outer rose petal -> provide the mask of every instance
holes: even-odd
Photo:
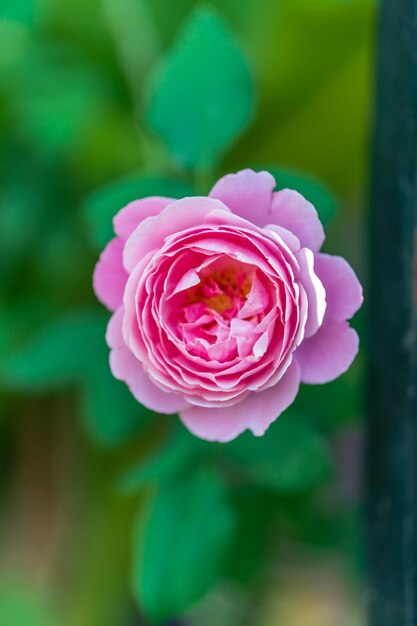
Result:
[[[107,344],[111,349],[115,348],[119,348],[124,346],[124,341],[123,336],[122,329],[124,309],[121,305],[111,317],[108,323],[106,333],[106,340]]]
[[[229,213],[229,209],[219,201],[205,197],[198,196],[180,199],[170,204],[160,213],[141,222],[129,237],[124,248],[123,264],[130,273],[140,260],[148,253],[162,246],[166,237],[191,227],[204,224],[206,217],[213,211],[218,210]]]
[[[264,229],[274,234],[278,235],[285,243],[294,254],[299,253],[301,246],[298,237],[291,232],[287,229],[282,227],[275,224],[267,224]]]
[[[246,169],[234,174],[229,174],[220,179],[214,186],[208,196],[220,200],[230,208],[234,213],[259,226],[263,226],[271,221],[270,216],[273,189],[275,188],[276,184],[274,177],[267,171],[255,172],[250,169]]]
[[[330,382],[348,370],[358,351],[359,341],[357,334],[346,321],[337,321],[326,317],[321,327],[313,337],[304,340],[295,353],[295,357],[301,368],[301,381],[305,383],[317,384]]]
[[[322,283],[317,276],[315,272],[315,259],[312,251],[307,248],[302,248],[297,257],[300,264],[301,276],[301,280],[306,292],[308,300],[308,315],[305,327],[305,337],[307,338],[313,335],[322,324],[326,309],[326,293]]]
[[[268,426],[293,402],[298,392],[300,377],[298,365],[294,360],[283,377],[275,386],[260,393],[253,392],[239,403],[232,406],[221,408],[208,408],[193,406],[180,412],[180,418],[186,426],[194,435],[207,440],[225,442],[232,440],[248,428],[257,436],[263,435]]]
[[[156,196],[154,197],[148,197],[131,202],[119,211],[115,216],[113,222],[115,233],[125,240],[129,237],[129,236],[142,221],[147,218],[158,214],[169,204],[176,200],[169,198]]]
[[[114,311],[122,304],[124,290],[128,276],[123,266],[122,260],[124,243],[120,238],[115,238],[109,242],[104,250],[101,254],[99,260],[96,265],[93,276],[93,287],[97,297],[107,308]]]
[[[123,309],[122,307],[111,317],[106,334],[106,340],[113,349],[110,354],[110,368],[114,377],[126,383],[134,397],[146,407],[157,412],[169,414],[177,412],[184,409],[189,406],[187,401],[182,397],[175,394],[165,392],[158,388],[150,379],[146,373],[141,363],[124,344],[121,330],[123,319]]]
[[[327,306],[327,311],[326,315],[334,319],[341,320],[350,319],[360,307],[363,301],[362,287],[357,278],[355,273],[346,260],[340,257],[326,254],[318,254],[315,259],[315,270],[326,290]]]
[[[310,249],[316,253],[321,247],[325,238],[323,227],[320,221],[316,210],[313,205],[304,198],[301,194],[296,191],[288,189],[284,189],[273,194],[272,207],[269,221],[274,223],[287,229],[298,237],[302,246]]]

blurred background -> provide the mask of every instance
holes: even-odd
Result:
[[[370,135],[372,128],[373,64],[376,0],[212,0],[203,4],[190,0],[0,0],[0,565],[0,622],[2,626],[139,626],[154,622],[182,626],[363,626],[366,603],[363,570],[361,468],[365,347],[362,313],[353,321],[361,336],[361,353],[351,370],[338,381],[322,387],[304,387],[293,407],[260,440],[245,434],[230,445],[204,444],[187,435],[176,418],[151,414],[134,402],[122,384],[110,378],[104,334],[108,316],[92,294],[91,277],[99,252],[112,235],[111,216],[131,199],[152,194],[178,196],[206,193],[219,175],[247,167],[271,169],[279,185],[297,188],[316,204],[327,230],[326,251],[347,257],[366,287],[366,225]],[[208,105],[216,107],[216,136],[204,136]],[[181,119],[181,98],[191,98],[194,117]],[[239,90],[227,90],[238,79]]]

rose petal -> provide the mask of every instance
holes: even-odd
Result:
[[[268,223],[271,209],[272,193],[276,185],[275,178],[267,171],[256,172],[250,169],[246,169],[234,174],[229,174],[221,178],[214,186],[208,196],[220,200],[232,210],[236,214],[257,225],[262,226]]]
[[[270,299],[270,297],[266,287],[257,274],[255,274],[252,283],[250,291],[242,308],[238,314],[238,318],[243,318],[259,314],[266,310]]]
[[[195,268],[189,270],[184,274],[180,277],[174,290],[170,293],[169,298],[171,298],[177,294],[199,284],[201,281],[200,276]]]
[[[156,196],[148,197],[131,202],[120,210],[114,217],[113,222],[115,233],[125,240],[129,237],[129,236],[142,221],[147,218],[158,214],[169,204],[175,201],[176,199]]]
[[[348,370],[358,351],[359,339],[357,334],[346,321],[337,321],[326,317],[321,327],[314,336],[304,340],[296,351],[295,356],[300,366],[301,372],[301,382],[315,384],[325,383],[333,380]]]
[[[107,308],[114,311],[122,304],[124,290],[128,276],[122,264],[122,259],[124,242],[119,238],[113,238],[107,245],[101,254],[99,260],[96,265],[93,276],[93,287],[97,297]]]
[[[302,248],[298,255],[298,259],[300,266],[301,273],[300,278],[306,292],[308,301],[308,314],[305,329],[305,338],[312,336],[322,324],[326,309],[326,293],[322,283],[317,276],[314,270],[314,256],[311,250],[307,248]]]
[[[301,246],[298,237],[287,229],[277,225],[273,224],[267,224],[264,229],[268,232],[272,233],[273,236],[278,234],[277,241],[284,241],[290,250],[295,254],[299,251]]]
[[[240,402],[232,406],[212,409],[194,406],[180,412],[180,418],[189,430],[198,437],[211,441],[227,442],[233,439],[248,428],[257,436],[263,435],[268,426],[293,402],[298,392],[300,377],[297,365],[294,361],[281,380],[272,388],[259,393],[252,393]]]
[[[316,210],[313,205],[304,198],[301,194],[296,191],[288,189],[284,189],[273,194],[272,204],[272,208],[270,216],[270,221],[288,230],[298,237],[302,246],[309,248],[314,252],[318,251],[321,247],[325,238],[324,231]]]
[[[118,348],[124,346],[123,334],[122,332],[124,309],[121,305],[111,317],[108,323],[106,333],[106,342],[110,348]]]
[[[355,273],[347,261],[341,257],[324,254],[317,254],[315,261],[315,270],[326,290],[327,308],[326,316],[339,320],[350,319],[362,305],[363,299],[362,287],[357,278]]]
[[[126,383],[134,397],[147,408],[154,411],[165,414],[172,414],[185,409],[189,404],[183,397],[176,394],[164,392],[154,384],[146,373],[142,365],[126,347],[116,349],[113,349],[110,354],[110,367],[114,377]]]
[[[151,251],[160,249],[168,236],[174,233],[180,232],[188,228],[202,224],[211,211],[218,210],[229,212],[228,208],[219,201],[204,197],[189,197],[171,203],[160,213],[141,222],[128,238],[125,245],[123,257],[123,262],[126,269],[131,272],[140,260]]]

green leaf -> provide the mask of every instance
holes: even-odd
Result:
[[[136,96],[141,92],[143,75],[148,71],[160,54],[160,36],[150,12],[147,0],[120,0],[116,3],[111,0],[102,0],[103,11],[108,28],[112,35],[120,62],[133,89],[133,95]],[[140,31],[141,36],[137,37]]]
[[[276,495],[257,488],[248,489],[247,484],[239,489],[235,488],[232,494],[233,498],[232,502],[237,514],[237,521],[227,565],[226,574],[244,586],[253,581],[265,565],[271,553],[271,541],[276,538],[276,529],[274,525],[276,521],[277,507]]]
[[[34,163],[27,164],[22,158],[16,158],[16,154],[5,154],[1,154],[3,165],[0,175],[0,186],[2,191],[0,198],[0,271],[2,276],[11,270],[11,266],[23,261],[26,256],[33,255],[33,249],[38,245],[44,231],[50,192],[47,184],[51,185],[42,174],[41,168],[37,167]],[[26,184],[20,184],[23,176]]]
[[[32,25],[36,11],[35,0],[13,0],[13,3],[9,0],[0,0],[0,12],[1,20],[7,20],[19,22],[26,24]]]
[[[4,626],[50,626],[53,622],[49,610],[41,596],[36,594],[32,589],[20,584],[3,581],[0,586],[0,623]]]
[[[128,178],[111,183],[96,191],[86,198],[83,207],[83,211],[92,243],[97,249],[101,249],[114,235],[112,224],[113,217],[119,210],[131,201],[148,196],[163,196],[177,198],[194,195],[192,188],[186,184],[179,181],[166,179],[148,177],[150,178]]]
[[[159,481],[176,476],[186,468],[198,457],[207,452],[211,445],[198,439],[189,433],[181,424],[175,431],[150,457],[140,462],[124,474],[121,478],[119,484],[120,488],[123,493],[132,493],[148,483],[155,481]]]
[[[253,109],[253,91],[250,73],[242,52],[218,14],[206,8],[198,8],[193,13],[180,34],[172,50],[158,68],[151,86],[150,101],[147,116],[148,123],[164,140],[168,148],[181,164],[190,167],[208,168],[216,163],[222,154],[247,125]]]
[[[115,379],[111,374],[108,363],[108,349],[105,347],[105,354],[97,355],[96,371],[90,371],[85,382],[82,398],[82,408],[81,415],[85,431],[95,443],[107,447],[112,447],[122,444],[135,436],[152,417],[152,412],[137,402],[124,383]]]
[[[333,434],[362,418],[364,397],[362,364],[360,357],[347,373],[335,380],[325,385],[302,385],[297,400],[297,406],[300,411],[308,415],[311,420],[318,425],[321,431],[327,434]]]
[[[296,190],[300,193],[315,206],[321,221],[323,225],[327,225],[336,213],[338,208],[336,199],[326,185],[310,175],[299,171],[280,167],[272,166],[265,168],[275,177],[278,189],[288,188]]]
[[[92,356],[91,348],[100,340],[100,330],[104,333],[102,324],[99,324],[96,316],[76,313],[53,321],[41,329],[30,341],[4,360],[0,369],[1,378],[4,384],[14,389],[30,392],[42,392],[62,387],[81,379]]]
[[[69,314],[53,321],[42,329],[26,344],[5,358],[0,369],[0,380],[4,387],[27,393],[43,393],[77,384],[82,388],[82,419],[87,432],[95,442],[104,445],[117,445],[127,440],[138,431],[152,413],[136,402],[124,384],[114,379],[108,366],[108,349],[105,342],[106,317],[100,314],[84,312]]]
[[[307,548],[316,550],[337,551],[349,567],[356,580],[363,574],[363,558],[362,515],[361,508],[357,501],[331,499],[326,502],[321,499],[309,499],[303,498],[285,512],[285,527],[288,533],[301,548]]]
[[[306,419],[295,413],[287,412],[274,423],[263,437],[258,439],[247,433],[230,443],[225,449],[227,456],[244,475],[258,485],[272,489],[282,493],[296,493],[309,491],[322,485],[331,475],[331,463],[329,451],[323,438]]]
[[[8,103],[20,139],[29,143],[36,154],[53,162],[79,148],[82,138],[103,110],[106,86],[104,80],[91,64],[79,62],[72,47],[64,43],[52,44],[46,39],[40,44],[33,42],[16,65],[11,66],[2,78],[8,91]]]
[[[139,604],[150,619],[163,620],[180,614],[197,600],[213,586],[221,574],[233,533],[234,523],[233,511],[227,500],[224,486],[212,472],[190,472],[181,480],[163,483],[155,494],[146,520],[139,518],[134,535],[133,590]]]

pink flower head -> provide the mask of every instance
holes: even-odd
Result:
[[[302,195],[288,188],[275,193],[275,180],[270,173],[244,170],[221,178],[207,197],[189,197],[178,200],[161,197],[146,198],[129,203],[114,218],[115,237],[103,251],[94,273],[94,288],[98,298],[114,313],[109,323],[106,339],[111,350],[110,364],[113,375],[126,383],[137,400],[147,407],[161,413],[177,413],[192,433],[207,440],[229,441],[248,428],[258,436],[294,401],[301,383],[323,383],[333,380],[348,369],[358,350],[358,334],[346,323],[362,304],[362,289],[353,271],[344,259],[319,252],[325,237],[316,210]]]

